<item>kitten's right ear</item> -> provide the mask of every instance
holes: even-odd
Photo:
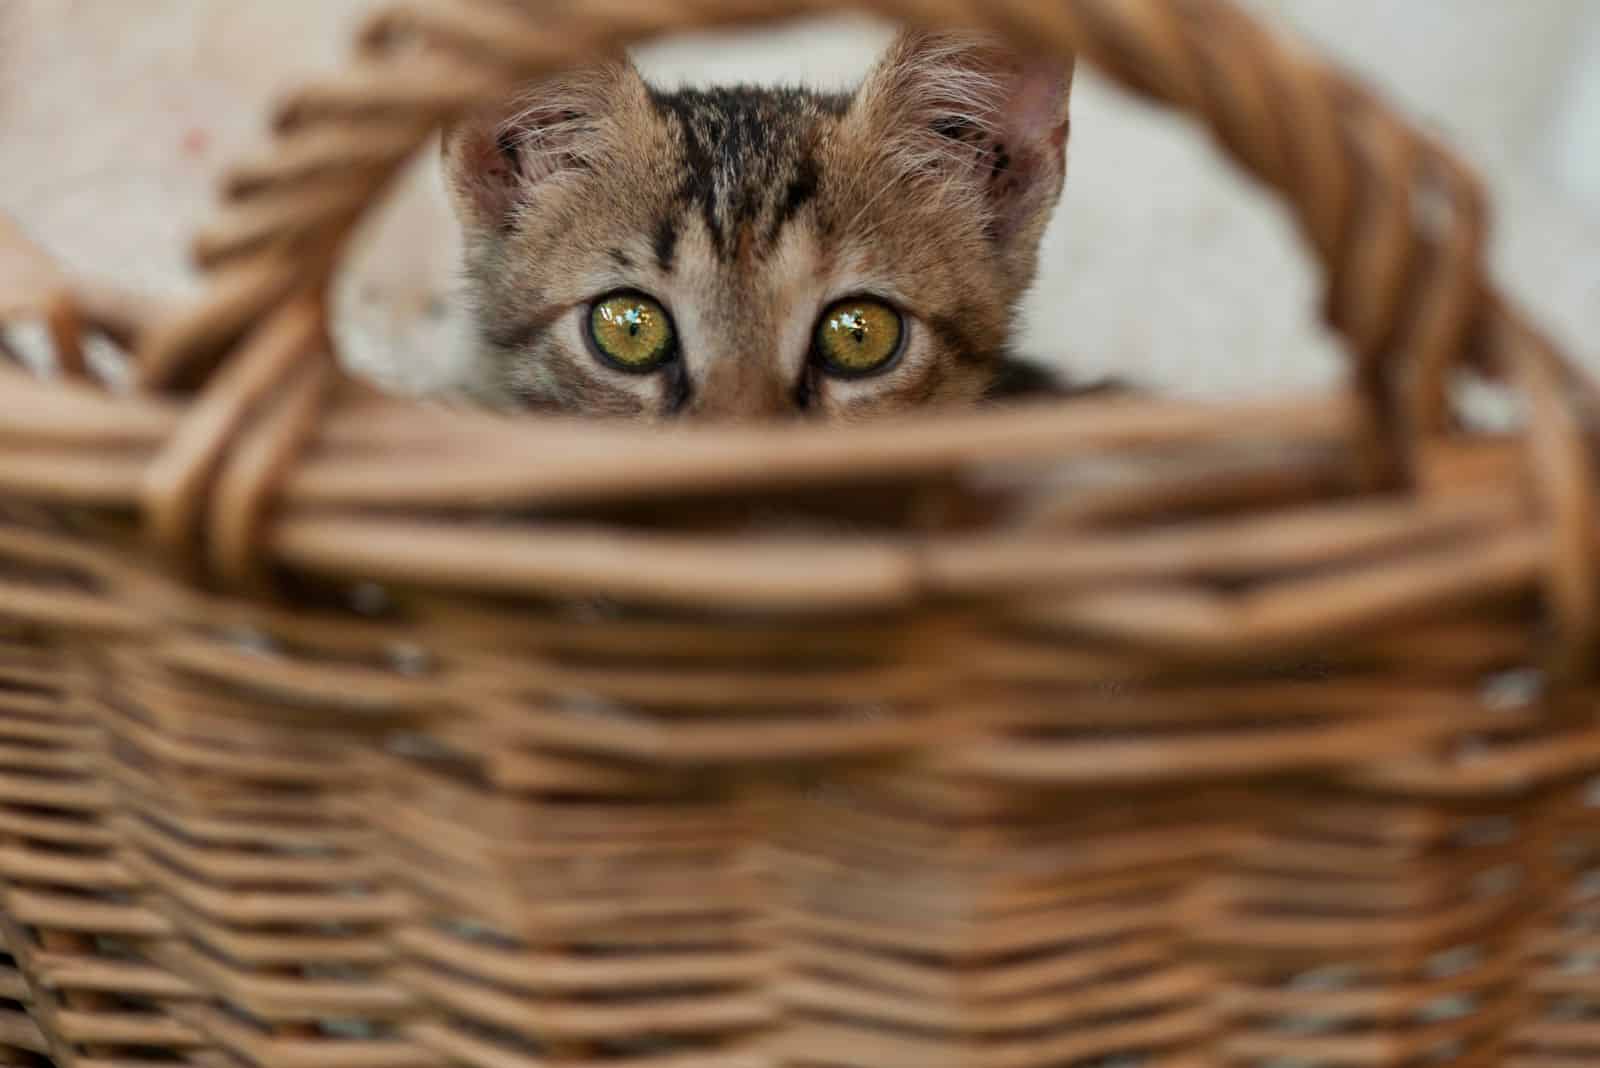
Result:
[[[531,86],[499,109],[466,118],[444,131],[442,146],[446,181],[460,221],[469,230],[492,233],[508,230],[520,209],[546,184],[589,169],[606,144],[612,116],[634,102],[628,96],[646,92],[642,77],[625,58],[601,66],[572,73]]]
[[[931,182],[943,190],[966,192],[965,204],[981,214],[1015,286],[1020,288],[1033,278],[1035,251],[1063,188],[1074,63],[1070,58],[1023,55],[999,38],[981,32],[912,30],[902,32],[860,89],[853,108],[866,121],[871,142],[887,152],[888,163],[896,172]]]

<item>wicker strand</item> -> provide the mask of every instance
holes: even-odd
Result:
[[[320,301],[313,295],[289,304],[276,313],[252,339],[243,356],[213,380],[145,474],[142,496],[148,531],[158,547],[181,564],[193,564],[207,517],[222,536],[208,540],[216,549],[211,559],[237,580],[251,570],[241,559],[241,545],[250,544],[267,494],[281,480],[285,458],[294,455],[311,429],[308,408],[313,412],[323,392],[318,366],[327,362]],[[314,377],[295,379],[308,372]]]
[[[73,288],[50,258],[28,239],[11,219],[0,214],[0,326],[8,319],[36,316],[42,321],[49,335],[57,368],[62,375],[72,378],[85,378],[88,373],[83,344],[85,326]],[[4,337],[0,334],[0,356],[5,354]]]
[[[1563,684],[1587,681],[1595,673],[1594,660],[1600,633],[1600,581],[1593,536],[1600,518],[1595,465],[1571,397],[1563,393],[1558,359],[1548,341],[1530,326],[1518,320],[1509,321],[1516,335],[1503,346],[1528,407],[1525,440],[1537,503],[1548,515],[1548,551],[1544,588],[1545,600],[1558,630],[1552,675]]]

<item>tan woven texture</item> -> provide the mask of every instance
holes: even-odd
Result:
[[[1351,355],[1346,389],[1242,408],[1109,398],[857,428],[630,429],[446,411],[374,395],[341,377],[329,352],[323,295],[353,227],[438,125],[537,76],[659,33],[833,10],[824,0],[409,0],[372,19],[349,71],[284,103],[269,152],[232,172],[218,220],[197,242],[207,295],[178,310],[78,285],[9,225],[0,235],[0,319],[42,326],[58,370],[42,378],[0,358],[0,1065],[94,1068],[586,1068],[1580,1068],[1600,1060],[1600,729],[1596,711],[1595,389],[1484,278],[1485,209],[1470,172],[1346,78],[1216,0],[881,0],[870,7],[898,20],[996,29],[1035,49],[1076,52],[1128,88],[1203,122],[1244,173],[1278,192],[1327,276],[1326,316]],[[1475,431],[1453,415],[1454,386],[1467,375],[1497,377],[1521,402],[1517,433]],[[105,343],[134,362],[136,389],[109,389],[92,370]]]

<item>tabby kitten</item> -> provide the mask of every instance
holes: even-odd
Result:
[[[536,86],[509,110],[460,123],[444,137],[446,176],[466,237],[467,293],[480,337],[475,394],[482,400],[554,411],[635,418],[770,419],[787,416],[859,419],[926,405],[961,405],[1042,385],[1043,377],[1007,355],[1017,305],[1035,275],[1039,242],[1063,186],[1072,66],[1026,59],[977,37],[907,31],[853,95],[748,87],[666,92],[650,87],[626,60]]]

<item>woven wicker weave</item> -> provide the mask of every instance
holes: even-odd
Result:
[[[277,1068],[1063,1068],[1586,1067],[1600,1058],[1600,730],[1596,715],[1595,389],[1484,278],[1485,209],[1470,173],[1355,85],[1215,0],[876,0],[895,19],[989,27],[1041,49],[1077,52],[1125,86],[1203,121],[1243,171],[1281,193],[1327,277],[1326,317],[1351,354],[1347,389],[1325,396],[1231,408],[1108,398],[867,428],[643,431],[433,410],[374,395],[341,378],[329,353],[322,296],[348,234],[438,124],[597,51],[691,26],[774,19],[839,7],[824,0],[401,0],[367,24],[353,69],[286,102],[269,152],[228,177],[225,210],[196,246],[210,286],[195,306],[173,309],[75,284],[14,232],[0,233],[0,317],[45,322],[60,373],[46,380],[0,364],[0,894],[8,967],[0,970],[0,1062],[110,1068],[155,1064]],[[1503,378],[1526,413],[1518,435],[1472,432],[1452,417],[1452,386],[1465,373]],[[138,389],[104,389],[84,355],[101,338],[130,354]]]

